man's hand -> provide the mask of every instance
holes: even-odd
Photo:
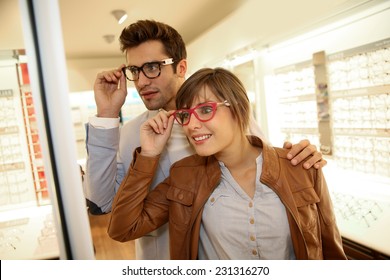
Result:
[[[310,155],[314,155],[306,161],[303,165],[305,169],[309,169],[313,166],[317,169],[324,167],[328,162],[322,158],[322,153],[318,151],[316,146],[311,144],[309,140],[306,139],[301,141],[297,144],[292,145],[289,141],[284,143],[283,148],[291,149],[287,155],[287,158],[291,160],[291,164],[296,165]]]
[[[125,76],[120,69],[126,65],[121,65],[118,69],[107,71],[102,72],[97,75],[94,85],[94,92],[95,100],[97,107],[97,116],[100,117],[113,118],[117,118],[122,107],[125,101],[127,93],[126,80]]]

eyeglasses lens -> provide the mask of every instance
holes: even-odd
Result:
[[[175,117],[179,124],[183,125],[187,125],[189,122],[192,114],[194,114],[196,118],[200,121],[205,122],[211,120],[214,116],[217,105],[217,103],[210,103],[208,104],[203,104],[195,107],[191,109],[187,109],[179,110],[175,112]]]
[[[142,71],[145,76],[150,79],[157,78],[160,74],[161,69],[160,64],[159,62],[152,62],[150,63],[146,63],[140,67],[133,66],[124,68],[125,75],[128,80],[133,81],[137,81],[139,78],[140,71]]]

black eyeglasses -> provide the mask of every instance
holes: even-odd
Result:
[[[126,77],[129,81],[137,81],[139,78],[140,70],[147,78],[152,79],[159,77],[161,73],[161,66],[163,66],[170,65],[174,63],[173,58],[169,58],[159,61],[155,61],[144,63],[141,67],[133,66],[127,66],[122,68],[122,71]]]
[[[204,122],[210,121],[215,115],[216,111],[219,106],[224,106],[229,107],[230,105],[229,103],[226,99],[225,101],[217,103],[218,102],[208,102],[200,104],[192,108],[188,109],[180,109],[176,110],[173,114],[176,120],[180,125],[185,126],[189,124],[192,113],[199,121]]]

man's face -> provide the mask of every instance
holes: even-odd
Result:
[[[144,73],[140,71],[138,80],[133,82],[144,103],[148,110],[156,110],[162,108],[166,110],[175,109],[175,98],[178,90],[184,81],[184,77],[179,72],[175,73],[172,65],[161,65],[161,74],[156,78],[147,78]],[[161,61],[170,58],[165,53],[163,45],[160,41],[152,40],[154,41],[148,41],[136,47],[127,49],[126,55],[127,61],[127,66],[133,66],[140,67],[146,63],[150,62]]]

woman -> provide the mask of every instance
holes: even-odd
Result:
[[[345,259],[340,235],[336,225],[331,202],[325,180],[320,169],[305,170],[302,165],[292,166],[286,156],[287,150],[269,146],[257,137],[247,135],[250,110],[250,104],[243,85],[234,74],[221,68],[199,70],[188,79],[179,90],[176,99],[177,111],[163,112],[143,124],[141,128],[141,147],[134,152],[134,160],[115,197],[108,233],[113,239],[124,242],[144,235],[169,222],[171,259]],[[178,161],[171,168],[169,177],[149,192],[155,169],[161,152],[170,135],[174,119],[181,124],[188,139],[195,149],[197,154]]]

